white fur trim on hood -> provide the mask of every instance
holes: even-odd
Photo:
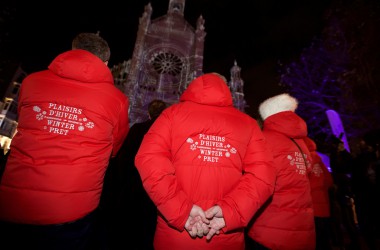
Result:
[[[262,119],[264,120],[270,116],[283,111],[290,111],[295,112],[298,106],[298,102],[296,98],[293,97],[286,93],[284,93],[269,98],[260,104],[259,108],[259,112]]]

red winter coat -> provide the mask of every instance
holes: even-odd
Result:
[[[18,131],[12,141],[11,150],[0,185],[0,219],[18,223],[33,224],[58,224],[76,220],[86,215],[95,209],[98,205],[103,183],[103,178],[111,154],[115,155],[121,145],[129,130],[128,117],[128,100],[125,95],[114,86],[112,74],[107,66],[97,57],[89,52],[82,50],[72,50],[61,54],[54,59],[47,70],[34,73],[25,78],[21,86],[18,107],[19,116]]]
[[[257,242],[272,250],[308,250],[315,249],[315,233],[313,207],[308,176],[310,169],[310,163],[305,164],[302,156],[296,144],[292,142],[290,138],[294,138],[302,150],[307,161],[310,159],[310,154],[303,140],[307,134],[307,127],[305,122],[298,115],[291,111],[283,111],[270,116],[264,120],[263,127],[263,132],[272,151],[274,156],[275,165],[277,169],[277,177],[274,194],[270,202],[260,214],[256,214],[252,226],[249,230],[248,235]]]
[[[207,249],[224,250],[244,250],[244,228],[257,210],[268,198],[273,192],[275,177],[275,171],[271,154],[267,149],[266,142],[256,121],[252,118],[233,107],[231,95],[227,84],[218,76],[214,74],[205,74],[192,82],[180,98],[180,103],[171,106],[164,111],[158,118],[145,136],[134,162],[141,176],[145,188],[160,212],[155,236],[154,245],[156,250],[178,249],[185,250],[203,250]],[[214,236],[209,243],[205,237],[192,239],[184,227],[194,203],[206,210],[217,203],[222,209],[226,224],[221,234]]]
[[[317,152],[317,147],[314,141],[308,137],[305,138],[305,142],[310,152],[312,159],[312,171],[309,177],[310,181],[312,198],[314,210],[314,217],[330,217],[330,207],[329,190],[333,185],[333,180],[331,174],[328,170],[326,166]]]

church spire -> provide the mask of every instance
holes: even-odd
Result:
[[[170,0],[169,3],[168,14],[174,13],[181,14],[179,15],[184,16],[185,0]]]
[[[246,102],[244,98],[244,82],[241,77],[241,69],[238,65],[236,59],[234,62],[234,66],[231,68],[230,73],[230,82],[229,86],[232,93],[233,101],[234,102],[234,106],[240,110],[240,111],[245,112]]]

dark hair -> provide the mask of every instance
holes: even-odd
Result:
[[[148,108],[148,112],[150,116],[151,119],[156,119],[162,112],[167,106],[167,105],[164,101],[160,100],[153,100],[149,103]]]
[[[107,42],[103,38],[98,35],[100,34],[90,33],[80,33],[73,39],[72,44],[72,49],[82,49],[90,52],[98,57],[104,62],[109,61],[110,57],[110,49]]]

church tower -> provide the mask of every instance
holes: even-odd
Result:
[[[230,79],[231,77],[229,84],[230,89],[233,99],[234,106],[238,109],[243,112],[245,112],[245,108],[247,107],[247,104],[244,97],[244,82],[241,77],[241,69],[237,64],[236,59],[234,62],[234,66],[231,68],[230,73]]]

